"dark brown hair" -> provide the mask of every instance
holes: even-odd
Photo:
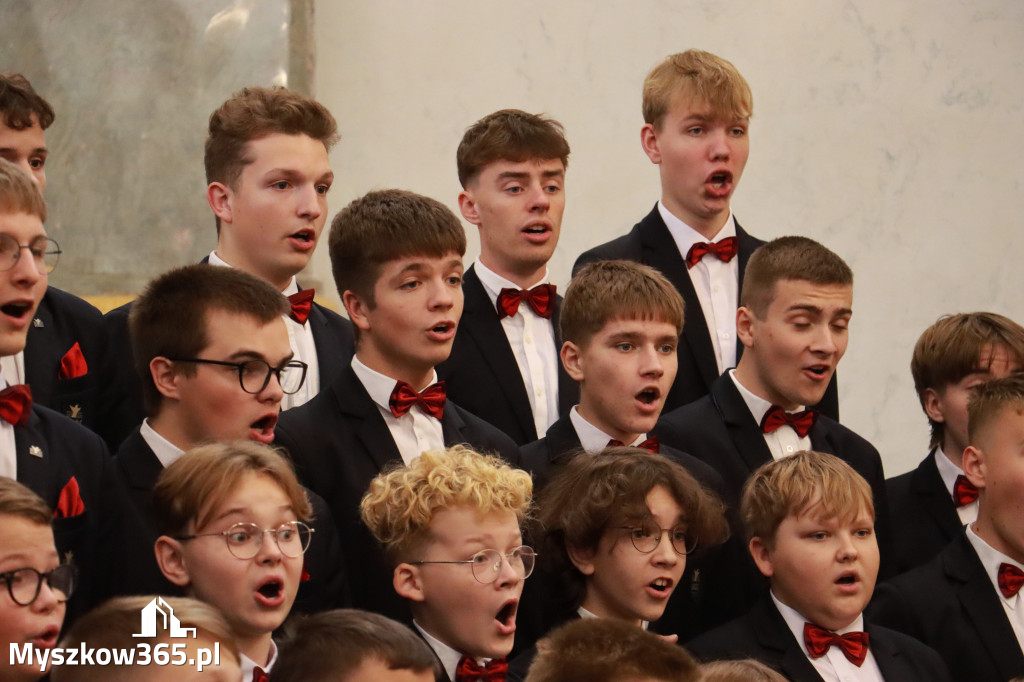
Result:
[[[0,110],[3,114],[3,121],[9,127],[15,130],[21,130],[34,126],[33,117],[35,117],[41,129],[45,130],[55,121],[55,113],[50,104],[34,90],[29,80],[19,73],[7,72],[0,74]]]
[[[570,150],[562,124],[552,119],[514,109],[505,109],[485,116],[467,129],[457,150],[457,161],[458,177],[463,188],[475,180],[482,170],[489,164],[499,160],[518,162],[533,160],[559,159],[566,169]]]
[[[1013,409],[1019,413],[1024,412],[1024,372],[1018,371],[1004,378],[986,382],[978,386],[968,404],[968,437],[971,444],[976,446],[976,440],[980,434],[992,420],[999,416],[1006,409]]]
[[[776,285],[779,281],[788,280],[806,281],[816,285],[853,286],[853,272],[838,255],[812,239],[798,236],[785,236],[773,240],[757,249],[747,262],[740,298],[740,305],[749,308],[758,319],[763,319],[774,298]]]

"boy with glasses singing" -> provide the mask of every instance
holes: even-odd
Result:
[[[435,679],[446,682],[476,679],[503,680],[507,657],[513,646],[517,611],[524,581],[532,572],[535,556],[533,549],[524,545],[520,527],[530,509],[533,485],[528,473],[513,468],[494,457],[481,455],[460,445],[441,451],[428,451],[406,465],[375,477],[361,503],[362,518],[394,566],[393,583],[396,593],[410,602],[415,627],[436,654],[443,668]]]
[[[229,444],[215,444],[194,448],[180,457],[161,474],[152,495],[161,535],[154,544],[157,561],[164,576],[191,596],[215,606],[226,619],[242,656],[242,678],[243,682],[265,680],[276,660],[277,650],[271,634],[282,624],[293,606],[303,571],[304,554],[314,533],[308,524],[314,512],[303,488],[299,485],[289,463],[282,456],[262,444],[240,441]]]

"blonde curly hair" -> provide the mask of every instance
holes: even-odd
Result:
[[[410,463],[381,473],[371,483],[361,502],[361,515],[364,523],[382,546],[390,559],[397,563],[427,535],[431,521],[438,510],[467,506],[483,514],[494,512],[514,513],[521,523],[530,515],[532,501],[532,479],[528,473],[512,467],[496,456],[484,455],[462,445],[457,445],[442,451],[427,451]]]

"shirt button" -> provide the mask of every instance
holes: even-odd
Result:
[[[712,292],[717,293],[718,293],[720,289],[719,286],[716,285],[712,287]]]
[[[794,448],[791,446],[787,446],[786,449],[786,451],[790,453],[794,452]]]
[[[729,340],[731,337],[730,333],[726,332],[722,334],[723,339]]]
[[[530,335],[526,335],[524,338],[526,344],[532,344],[532,336]]]
[[[539,389],[538,388],[535,392],[536,396],[539,397],[543,397],[543,391]]]

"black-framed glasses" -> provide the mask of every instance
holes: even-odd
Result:
[[[693,552],[697,546],[697,540],[688,536],[686,527],[680,526],[669,528],[660,528],[651,519],[643,521],[640,525],[626,526],[618,526],[614,528],[628,531],[632,544],[639,552],[647,554],[652,552],[658,547],[664,534],[668,533],[673,550],[678,554],[684,556]]]
[[[16,604],[23,606],[29,606],[37,599],[40,593],[44,578],[60,602],[66,602],[74,590],[77,574],[76,569],[70,565],[60,565],[47,572],[42,572],[30,567],[21,568],[6,572],[0,574],[0,581],[6,582],[8,591],[11,598]]]
[[[278,367],[273,367],[263,360],[255,359],[237,362],[222,361],[199,358],[167,358],[175,362],[181,362],[216,365],[234,368],[237,372],[242,390],[250,394],[258,394],[266,388],[272,375],[276,376],[283,392],[290,395],[295,393],[300,389],[304,382],[308,368],[307,364],[298,360],[292,360]]]
[[[535,564],[536,553],[531,547],[523,545],[515,548],[504,554],[494,549],[485,549],[478,552],[468,559],[460,561],[411,561],[410,564],[418,565],[427,564],[470,564],[475,579],[479,582],[485,584],[493,583],[499,576],[502,570],[503,561],[507,562],[520,579],[526,579],[531,575]]]
[[[52,272],[58,263],[62,251],[56,241],[42,236],[36,238],[26,245],[20,244],[16,238],[8,234],[0,234],[0,271],[9,271],[15,267],[21,256],[22,250],[28,249],[31,254],[39,274],[46,274]]]
[[[263,543],[265,534],[270,533],[283,555],[293,558],[301,556],[308,549],[314,529],[299,521],[291,521],[272,529],[260,529],[256,524],[244,522],[235,524],[225,531],[180,536],[175,539],[184,541],[202,537],[223,536],[231,554],[239,559],[251,559],[258,554]]]

